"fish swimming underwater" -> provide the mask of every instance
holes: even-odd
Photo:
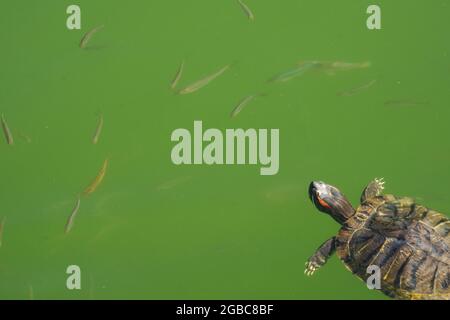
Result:
[[[191,84],[184,88],[179,91],[179,94],[183,95],[192,93],[202,88],[224,73],[225,71],[229,69],[230,65],[227,65],[222,68],[216,72]]]
[[[93,35],[103,28],[104,28],[104,25],[100,25],[100,26],[94,28],[87,32],[82,38],[80,42],[79,47],[82,49],[86,48],[87,45],[91,39]]]
[[[106,173],[107,168],[108,164],[108,159],[106,159],[103,163],[103,164],[98,174],[88,187],[84,190],[82,194],[84,195],[88,195],[93,193],[96,190],[103,180]]]
[[[12,145],[14,144],[14,139],[11,131],[9,127],[3,114],[1,114],[1,122],[3,130],[7,144]]]

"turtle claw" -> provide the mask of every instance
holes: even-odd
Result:
[[[332,237],[324,242],[312,256],[307,260],[305,272],[306,276],[311,276],[321,267],[325,265],[329,257],[335,252],[336,248],[336,237]]]
[[[314,272],[321,266],[316,263],[312,261],[308,261],[307,263],[306,261],[306,269],[304,270],[304,274],[308,276],[312,276],[314,273]]]
[[[375,178],[375,181],[377,184],[380,192],[385,189],[384,188],[385,183],[384,178]]]

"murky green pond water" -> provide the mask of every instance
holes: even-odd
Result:
[[[382,30],[369,31],[366,27],[368,1],[246,1],[256,18],[250,22],[236,1],[92,1],[80,0],[82,30],[66,29],[66,8],[72,1],[3,1],[0,5],[0,108],[14,137],[14,146],[0,136],[1,194],[0,218],[6,217],[0,250],[0,299],[169,299],[225,298],[242,299],[385,299],[379,292],[367,290],[365,284],[349,273],[335,256],[310,279],[303,274],[305,261],[323,241],[337,232],[339,226],[327,216],[319,214],[307,198],[308,182],[318,178],[340,187],[356,206],[364,184],[375,177],[385,177],[388,192],[415,197],[428,206],[446,213],[450,212],[449,190],[450,134],[450,70],[448,33],[450,25],[450,4],[446,1],[377,1],[382,10]],[[192,130],[194,120],[202,120],[205,128],[276,128],[280,130],[280,167],[277,175],[260,176],[259,165],[174,165],[171,160],[171,132],[178,127]],[[268,83],[271,77],[296,66],[299,61],[320,61],[371,62],[370,67],[338,72],[309,72],[285,82]],[[204,88],[188,95],[175,95],[169,86],[183,59],[186,65],[178,86],[183,87],[231,63],[232,67]],[[66,235],[63,229],[79,195],[94,179],[106,158],[110,161],[104,178],[95,192],[83,198],[72,231]],[[66,267],[78,264],[82,273],[82,291],[66,289]],[[242,98],[254,93],[263,94],[249,103],[234,119],[229,114]],[[94,35],[86,49],[78,48],[81,37],[90,29],[103,23],[105,27]],[[100,113],[105,122],[97,145],[91,142]],[[337,94],[364,86],[353,95]]]

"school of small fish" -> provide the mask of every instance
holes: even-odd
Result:
[[[284,83],[292,80],[314,71],[328,75],[334,75],[341,72],[370,68],[371,64],[369,61],[357,62],[335,61],[306,60],[299,62],[292,68],[276,74],[267,81],[269,83]],[[232,64],[228,64],[205,76],[177,90],[177,88],[185,73],[185,62],[184,58],[179,65],[173,78],[169,85],[170,89],[179,95],[185,95],[194,93],[204,88],[221,76],[232,67]],[[109,162],[108,158],[104,160],[100,169],[95,177],[92,181],[77,197],[73,208],[69,215],[63,233],[68,234],[73,228],[75,220],[80,209],[81,199],[95,192],[102,183],[105,177]],[[340,91],[337,95],[343,97],[349,97],[361,93],[370,89],[377,83],[377,79],[372,79],[354,87]],[[241,99],[233,109],[230,114],[230,118],[236,118],[243,110],[243,109],[258,97],[265,94],[249,94]],[[427,104],[427,101],[422,101],[410,99],[392,99],[385,101],[385,106],[414,106]],[[87,49],[94,35],[104,28],[104,25],[100,25],[86,32],[81,39],[78,48]],[[14,137],[4,114],[2,112],[0,120],[5,141],[9,145],[14,145]],[[159,190],[166,190],[188,181],[192,177],[180,177],[164,182],[156,188]],[[104,123],[103,114],[99,114],[98,119],[91,142],[95,145],[98,144]],[[250,21],[255,21],[255,14],[243,0],[237,0],[238,5]],[[2,246],[6,217],[3,217],[0,221],[0,247]],[[17,134],[28,143],[32,142],[30,136],[18,130]],[[29,294],[30,300],[34,298],[33,286],[29,285]]]

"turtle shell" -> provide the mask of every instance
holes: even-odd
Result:
[[[371,274],[367,273],[367,268],[372,265],[378,266],[381,274],[381,290],[386,294],[392,297],[402,299],[450,299],[450,221],[445,215],[417,204],[410,198],[398,198],[392,195],[381,195],[370,198],[363,202],[352,217],[345,222],[336,239],[337,254],[349,270],[365,281]]]

